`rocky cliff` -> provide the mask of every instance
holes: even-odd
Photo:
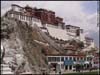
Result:
[[[5,63],[9,64],[12,69],[15,73],[21,73],[27,71],[31,71],[36,74],[37,73],[41,73],[41,71],[44,67],[48,72],[49,68],[48,70],[48,65],[46,57],[47,52],[48,53],[59,53],[61,52],[61,48],[52,40],[44,33],[39,28],[37,25],[32,26],[27,24],[26,22],[22,22],[16,19],[4,17],[1,20],[1,43],[4,47],[6,51],[5,55],[5,59],[7,59],[6,57],[14,58],[10,60],[12,61],[9,61],[9,59],[7,63],[4,59]]]

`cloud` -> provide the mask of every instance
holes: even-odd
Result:
[[[98,21],[97,20],[97,13],[95,13],[93,14],[87,17],[89,18],[87,18],[88,24],[90,24],[90,28],[93,30],[98,31],[99,28],[97,26]]]

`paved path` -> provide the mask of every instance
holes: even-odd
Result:
[[[77,73],[79,72],[73,71],[63,71],[62,74],[73,73]],[[89,70],[83,70],[85,71],[80,71],[80,73],[85,72],[90,72]],[[93,72],[98,71],[99,73],[99,70],[92,70],[91,72]],[[55,74],[55,70],[54,72],[53,70],[52,72],[49,73],[51,74]],[[56,73],[56,74],[60,74],[58,73]]]
[[[75,71],[66,71],[64,72],[63,73],[63,74],[70,73],[79,73]],[[85,71],[79,71],[82,72],[89,72],[91,71],[87,70],[83,70]],[[98,71],[99,73],[99,70],[93,70],[90,72],[92,72]]]

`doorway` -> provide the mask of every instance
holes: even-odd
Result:
[[[68,65],[66,65],[65,68],[65,70],[68,70]]]

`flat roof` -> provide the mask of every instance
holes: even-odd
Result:
[[[81,27],[70,25],[66,25],[66,27],[70,27],[79,28]]]

